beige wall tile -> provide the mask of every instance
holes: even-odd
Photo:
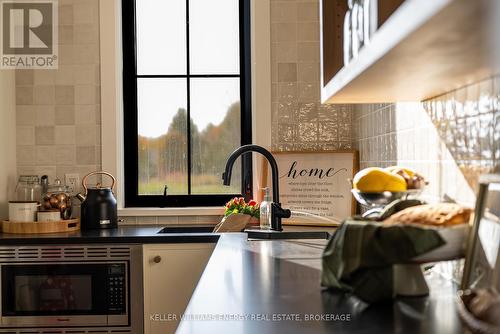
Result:
[[[73,44],[74,42],[74,27],[71,25],[60,25],[59,28],[59,33],[58,38],[59,38],[58,42],[60,45]]]
[[[91,104],[95,104],[98,102],[96,92],[97,94],[97,87],[92,85],[78,85],[76,86],[75,87],[75,104],[80,105]]]
[[[33,86],[20,86],[16,87],[16,105],[29,105],[33,104],[34,98],[34,93]]]
[[[38,145],[52,145],[54,144],[55,134],[55,127],[53,126],[36,126],[35,129],[35,144]]]
[[[70,85],[57,85],[55,88],[55,100],[56,104],[61,105],[73,105],[75,102],[75,87]]]
[[[281,42],[279,43],[274,43],[272,46],[272,62],[297,62],[297,44],[294,42]]]
[[[98,85],[99,83],[98,73],[99,67],[98,65],[78,65],[74,67],[75,79],[75,84],[84,85]]]
[[[320,97],[320,93],[319,84],[315,83],[305,83],[299,82],[298,87],[299,92],[299,96],[298,100],[301,102],[314,102],[319,101]]]
[[[58,125],[74,125],[75,123],[75,106],[73,105],[57,105],[55,108],[55,124]]]
[[[76,166],[75,164],[71,165],[69,164],[65,165],[67,164],[61,165],[63,164],[58,164],[56,167],[56,174],[59,179],[64,180],[64,178],[65,174],[72,173],[77,173]],[[73,147],[72,151],[75,152],[75,156],[76,154],[76,149]],[[57,151],[56,154],[57,156]]]
[[[198,216],[197,219],[198,223],[215,224],[219,223],[222,219],[222,216],[212,215],[208,216]]]
[[[18,126],[16,130],[16,144],[19,145],[33,145],[35,144],[34,135],[34,126]]]
[[[45,126],[49,126],[54,125],[55,121],[55,109],[53,105],[37,105],[36,107],[35,105],[36,125],[39,126],[43,125]]]
[[[99,44],[86,44],[84,45],[74,45],[74,64],[99,64]]]
[[[76,147],[73,145],[56,145],[55,147],[56,157],[56,161],[57,165],[68,165],[72,166],[75,165],[76,161]]]
[[[75,44],[95,44],[99,42],[99,36],[98,25],[92,24],[79,24],[74,26],[74,38]]]
[[[36,148],[36,161],[37,166],[44,165],[52,165],[56,159],[56,154],[55,147],[51,145],[52,146],[45,146],[37,145]]]
[[[77,171],[81,177],[91,171],[100,170],[100,110],[98,89],[100,84],[99,69],[99,29],[98,16],[99,0],[61,0],[59,4],[59,66],[58,70],[42,70],[16,71],[16,122],[18,129],[16,138],[19,171],[29,169],[34,173],[59,175],[62,179],[65,173]],[[79,86],[78,95],[74,86]],[[82,104],[76,106],[76,100]],[[75,123],[79,126],[77,131]]]
[[[37,85],[53,85],[55,80],[55,76],[56,70],[34,70],[34,84]]]
[[[298,93],[298,86],[296,82],[288,82],[284,83],[279,83],[278,86],[278,93],[277,100],[280,101],[297,101]]]
[[[64,3],[64,5],[62,1],[59,4],[59,17],[58,17],[60,26],[61,25],[72,25],[73,23],[73,5],[70,3]]]
[[[305,23],[300,23],[298,24],[297,33],[297,40],[301,42],[304,41],[319,41],[319,27],[318,23],[314,23],[304,22]]]
[[[34,71],[32,70],[16,70],[15,73],[15,79],[16,85],[21,86],[33,85],[34,81]]]
[[[55,100],[55,90],[53,86],[49,85],[43,85],[39,86],[35,86],[34,89],[34,104],[39,105],[53,105]]]
[[[96,115],[99,111],[99,109],[97,105],[76,105],[75,108],[75,120],[76,124],[97,124]]]
[[[60,145],[74,145],[77,143],[76,138],[76,130],[74,125],[65,125],[63,126],[55,126],[55,144]]]
[[[75,50],[76,46],[72,44],[67,44],[69,45],[59,45],[59,65],[70,65],[74,63],[76,56],[75,58],[75,53],[76,53],[80,50]]]
[[[298,3],[297,16],[298,21],[311,21],[318,22],[319,20],[319,4],[316,0],[316,2],[304,2]]]
[[[198,217],[196,216],[179,216],[178,219],[178,224],[183,225],[185,225],[196,224],[198,220]]]
[[[271,2],[271,22],[292,22],[296,21],[297,15],[297,4],[293,2]]]
[[[156,216],[140,216],[142,217],[137,217],[137,225],[155,225],[159,222],[158,221]]]
[[[96,126],[94,125],[76,125],[76,137],[78,145],[83,146],[94,146],[97,144],[96,137]]]
[[[320,67],[319,63],[315,62],[311,63],[307,63],[303,62],[305,63],[298,63],[297,66],[297,71],[298,73],[297,80],[301,82],[313,83],[318,84],[320,79],[319,77],[319,73]]]
[[[18,166],[34,165],[35,161],[35,146],[29,145],[24,146],[18,145],[16,148],[16,157]]]
[[[97,0],[75,0],[73,7],[73,15],[75,24],[98,24],[98,7],[99,5]]]
[[[292,82],[297,81],[297,64],[295,63],[278,63],[278,82]]]
[[[179,220],[177,216],[161,216],[157,218],[157,223],[161,225],[178,224]]]
[[[78,165],[88,165],[95,164],[96,162],[96,153],[95,146],[77,146],[76,149],[76,161]]]
[[[123,217],[118,217],[119,221],[118,224],[122,226],[133,226],[138,225],[137,221],[137,217],[127,216]]]
[[[297,56],[298,62],[319,62],[320,56],[320,50],[319,43],[315,42],[299,42],[297,46],[298,51],[297,52]]]
[[[34,125],[35,123],[35,106],[29,105],[17,105],[16,108],[16,122],[17,126]]]
[[[75,80],[74,78],[75,76],[74,66],[70,65],[59,65],[59,69],[56,71],[55,76],[55,83],[58,85],[73,85]]]
[[[271,26],[271,36],[272,42],[292,42],[297,41],[297,23],[272,23]]]

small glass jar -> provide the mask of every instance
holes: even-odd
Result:
[[[16,201],[30,202],[35,201],[40,203],[41,197],[41,187],[39,177],[36,175],[20,175],[16,187]]]
[[[42,210],[48,210],[57,209],[61,214],[61,218],[65,220],[71,218],[71,200],[70,189],[66,186],[62,184],[60,180],[56,178],[54,184],[48,185],[48,191],[43,195],[42,202]]]

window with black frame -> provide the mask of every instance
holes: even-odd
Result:
[[[235,166],[230,187],[223,186],[221,178],[227,157],[237,147],[251,142],[250,61],[249,0],[122,0],[123,18],[124,142],[125,168],[125,206],[173,207],[186,206],[217,206],[223,204],[232,197],[251,193],[251,156],[246,156]]]

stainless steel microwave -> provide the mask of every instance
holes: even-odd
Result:
[[[0,247],[0,286],[1,292],[0,327],[16,328],[65,327],[135,327],[133,314],[141,311],[142,301],[142,255],[140,246],[98,246],[38,247]]]

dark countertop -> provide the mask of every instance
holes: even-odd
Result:
[[[116,229],[94,230],[65,233],[29,234],[18,234],[0,233],[0,246],[5,245],[16,245],[20,246],[24,245],[49,244],[74,244],[97,243],[193,243],[197,242],[202,243],[213,242],[217,242],[219,235],[214,234],[200,233],[178,234],[173,233],[163,234],[157,234],[163,226],[123,226]]]
[[[185,319],[180,323],[177,333],[303,333],[462,333],[462,329],[454,303],[455,284],[435,273],[426,276],[431,292],[430,297],[416,298],[401,298],[389,303],[368,307],[363,303],[339,293],[322,290],[319,283],[321,271],[321,254],[327,240],[270,240],[248,241],[245,233],[213,234],[156,234],[163,226],[124,226],[114,230],[92,231],[38,235],[22,234],[0,234],[0,245],[73,244],[98,243],[163,243],[218,242],[185,312],[186,316],[226,317],[223,321],[204,321]],[[316,317],[329,314],[330,320],[304,321],[307,314]],[[244,316],[259,318],[261,320],[230,321],[231,316],[235,317]],[[298,316],[302,321],[292,320]],[[288,316],[289,320],[283,320],[284,316]],[[276,317],[282,317],[280,322]]]
[[[220,239],[184,314],[186,318],[180,324],[176,333],[362,333],[462,333],[462,329],[454,303],[455,284],[435,272],[426,275],[431,292],[429,297],[400,298],[394,301],[369,307],[364,303],[340,293],[322,290],[320,286],[321,261],[320,256],[326,241],[314,240],[260,241],[247,241],[245,234],[223,234]],[[307,314],[319,317],[328,313],[333,321],[322,320],[304,321]],[[235,321],[230,318],[239,316],[259,317],[260,320]],[[277,321],[280,315],[288,315],[289,319]],[[205,317],[204,321],[194,319],[194,317]],[[350,317],[350,321],[341,321],[346,317]],[[300,317],[301,321],[297,321],[293,317]]]

